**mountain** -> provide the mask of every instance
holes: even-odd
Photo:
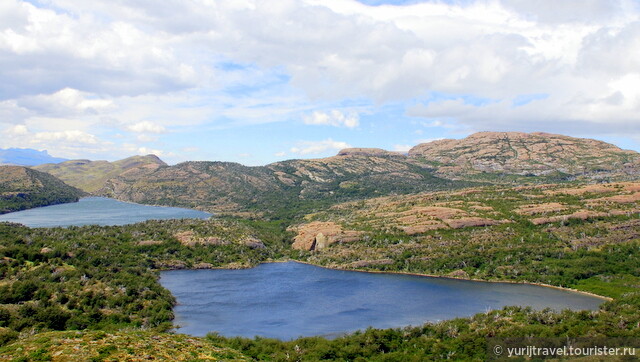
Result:
[[[50,205],[77,201],[84,194],[82,191],[68,185],[51,175],[43,172],[20,166],[0,166],[0,214],[31,208]]]
[[[67,161],[67,159],[50,156],[46,150],[40,151],[32,149],[10,148],[6,149],[0,149],[0,164],[7,164],[25,166],[33,166],[48,163],[57,163]]]
[[[321,159],[281,161],[264,166],[250,167],[228,162],[186,162],[173,166],[168,166],[154,155],[138,156],[115,162],[78,160],[52,165],[36,166],[38,170],[49,172],[70,184],[91,193],[141,203],[188,207],[219,213],[249,213],[254,216],[267,215],[292,216],[341,202],[380,196],[452,189],[474,185],[471,181],[498,183],[541,183],[561,180],[605,178],[620,179],[632,179],[640,176],[640,153],[623,150],[606,142],[543,133],[484,132],[474,134],[462,140],[443,140],[417,145],[407,155],[373,148],[351,148],[342,150],[335,156]]]
[[[221,162],[187,162],[167,167],[161,167],[143,175],[129,172],[108,180],[98,194],[134,202],[191,207],[215,212],[265,214],[284,214],[305,208],[307,211],[337,202],[383,195],[455,188],[470,185],[463,182],[453,182],[432,175],[432,168],[401,155],[385,151],[358,150],[342,150],[339,155],[323,159],[307,160],[292,160],[274,163],[265,166],[249,167],[235,163]]]
[[[51,174],[59,178],[68,184],[81,189],[87,192],[92,193],[102,188],[107,180],[128,173],[134,174],[140,176],[153,171],[158,168],[168,166],[155,155],[148,155],[146,156],[135,156],[113,162],[105,161],[73,160],[64,162],[57,164],[45,164],[33,167],[34,169]]]
[[[480,173],[498,173],[518,175],[546,175],[558,173],[574,176],[621,175],[640,175],[640,154],[634,151],[623,150],[609,143],[591,139],[576,138],[562,135],[543,133],[498,132],[479,132],[460,140],[446,139],[417,145],[408,152],[410,157],[433,163],[438,169],[438,174],[450,177],[456,177]]]

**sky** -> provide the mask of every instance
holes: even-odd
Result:
[[[327,157],[346,147],[374,147],[403,152],[417,144],[443,138],[461,138],[478,131],[548,132],[605,140],[627,149],[640,150],[640,1],[634,0],[241,0],[1,0],[0,9],[0,148],[16,147],[46,150],[57,157],[115,160],[138,154],[154,153],[170,164],[191,160],[231,161],[249,165],[261,165],[285,159]]]

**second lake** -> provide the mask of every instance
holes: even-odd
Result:
[[[4,221],[20,223],[30,227],[80,226],[85,225],[122,225],[135,223],[153,219],[209,218],[211,214],[195,210],[172,207],[151,206],[125,202],[103,197],[87,197],[75,202],[36,208],[0,215],[0,222]]]
[[[202,337],[213,330],[226,336],[267,337],[289,340],[301,336],[322,336],[331,337],[369,327],[380,328],[400,327],[468,316],[511,305],[530,306],[536,309],[550,308],[554,309],[595,310],[604,300],[599,298],[563,290],[525,284],[491,283],[395,274],[377,274],[334,270],[293,262],[263,264],[251,269],[239,270],[179,270],[162,272],[160,281],[177,299],[174,324],[179,326],[178,332]]]

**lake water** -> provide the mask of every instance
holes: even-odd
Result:
[[[135,223],[153,219],[209,218],[211,214],[205,212],[183,208],[152,206],[123,202],[108,198],[98,197],[89,197],[78,200],[80,202],[55,205],[31,209],[0,215],[0,222],[5,221],[20,223],[30,227],[80,226],[85,225],[122,225]]]
[[[174,324],[180,326],[178,332],[201,337],[214,330],[226,336],[269,337],[287,340],[299,337],[320,335],[331,337],[369,327],[382,328],[399,327],[468,316],[509,305],[531,306],[537,309],[551,308],[555,309],[596,310],[604,299],[556,289],[523,284],[492,283],[392,274],[378,274],[331,270],[294,262],[262,264],[255,268],[242,270],[179,270],[162,272],[160,281],[177,299]]]

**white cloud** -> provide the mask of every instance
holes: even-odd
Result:
[[[315,111],[310,115],[304,117],[304,123],[311,125],[328,125],[338,127],[356,128],[359,124],[359,117],[356,113],[352,113],[347,115],[338,110],[334,110],[327,112]]]
[[[28,128],[24,125],[17,125],[10,127],[4,132],[8,135],[14,135],[16,136],[25,135],[29,133]]]
[[[458,126],[465,129],[538,129],[572,133],[577,129],[595,134],[640,132],[640,98],[637,85],[640,80],[640,6],[636,0],[565,0],[551,6],[544,0],[431,1],[402,6],[367,6],[355,0],[189,1],[168,0],[161,3],[144,1],[72,0],[25,1],[3,0],[0,4],[0,120],[3,128],[24,124],[29,132],[48,134],[37,141],[45,148],[61,147],[66,132],[78,131],[96,137],[96,147],[109,148],[102,143],[123,128],[135,133],[139,142],[152,142],[157,134],[205,124],[212,128],[303,119],[304,123],[358,129],[359,114],[340,111],[354,104],[401,104],[411,116],[424,118],[435,127]],[[547,95],[523,105],[514,105],[515,98],[533,94]],[[113,145],[110,152],[123,152]]]
[[[171,153],[167,153],[159,149],[154,149],[146,147],[140,147],[134,144],[129,144],[127,143],[120,146],[121,147],[127,151],[127,152],[132,153],[139,155],[144,155],[153,154],[160,157],[161,156],[173,156],[173,154]]]
[[[138,154],[145,155],[149,154],[153,154],[157,156],[163,156],[165,153],[161,150],[156,149],[152,149],[145,147],[139,147],[137,150]]]
[[[105,152],[111,149],[112,145],[110,142],[102,140],[92,134],[79,130],[53,131],[42,131],[34,132],[24,125],[14,125],[3,130],[3,147],[18,147],[22,148],[47,149],[50,153],[60,157],[73,158],[87,158],[88,156]]]
[[[102,99],[93,94],[70,88],[65,88],[50,94],[40,94],[32,96],[28,96],[18,99],[17,104],[22,107],[36,112],[40,115],[57,116],[64,116],[102,113],[114,107],[113,100],[107,99]]]
[[[352,147],[348,143],[339,141],[335,141],[330,138],[325,140],[319,141],[302,141],[298,142],[297,146],[290,149],[290,152],[295,154],[302,155],[308,155],[312,154],[317,155],[329,151],[333,150],[337,151],[346,148]]]
[[[146,133],[161,134],[167,132],[166,128],[161,125],[159,125],[150,121],[143,121],[128,126],[126,127],[129,131],[137,133]]]
[[[38,141],[60,141],[68,143],[79,144],[97,144],[98,142],[97,138],[93,135],[82,131],[76,130],[69,130],[71,131],[47,132],[38,132],[33,134],[33,137]]]
[[[154,142],[158,140],[158,137],[152,136],[145,134],[140,134],[136,136],[136,140],[137,140],[140,142]]]
[[[277,152],[273,155],[277,157],[282,157],[286,156],[286,152],[282,151],[283,152]]]
[[[393,146],[393,150],[397,152],[402,152],[404,153],[409,151],[409,150],[415,146],[411,145],[408,145],[398,144]]]

